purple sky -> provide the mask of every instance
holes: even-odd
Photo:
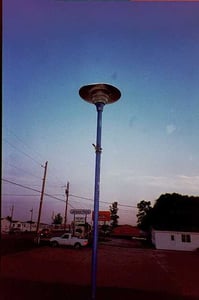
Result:
[[[19,184],[41,191],[43,169],[40,165],[48,161],[46,192],[60,200],[45,195],[41,221],[50,222],[53,212],[64,214],[64,191],[66,182],[70,181],[70,194],[75,195],[69,197],[69,208],[93,208],[94,171],[95,155],[92,145],[95,141],[96,129],[96,114],[95,107],[81,100],[78,93],[80,87],[93,82],[104,82],[114,85],[121,90],[122,96],[120,101],[104,108],[103,118],[100,210],[109,210],[109,203],[116,201],[120,204],[119,209],[120,223],[136,224],[136,204],[144,199],[153,203],[162,193],[171,192],[192,195],[199,195],[199,141],[198,137],[199,125],[199,3],[195,2],[142,3],[128,2],[78,2],[39,0],[4,0],[3,13],[3,179],[2,216],[9,216],[11,207],[14,204],[14,218],[25,220],[30,219],[30,210],[33,206],[35,221],[38,213],[40,194],[15,185]]]

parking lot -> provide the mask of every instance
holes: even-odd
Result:
[[[162,300],[199,300],[199,287],[198,283],[199,273],[199,253],[193,252],[186,252],[160,251],[153,249],[138,247],[139,246],[135,241],[115,240],[104,243],[100,243],[98,250],[97,300],[101,299],[128,300],[132,299],[141,300],[145,299]],[[3,255],[1,261],[1,300],[50,299],[68,300],[79,299],[91,299],[91,257],[92,249],[88,247],[84,249],[78,250],[67,248],[53,248],[46,246]]]

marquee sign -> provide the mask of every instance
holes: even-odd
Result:
[[[110,215],[110,211],[99,211],[98,214],[98,221],[110,221],[111,219]],[[94,213],[93,211],[92,218],[93,220],[94,218]]]
[[[82,215],[80,214],[86,215],[91,214],[91,210],[89,209],[71,209],[70,212],[72,214],[79,214]]]

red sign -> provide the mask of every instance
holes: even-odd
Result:
[[[110,215],[110,211],[99,211],[98,216],[98,221],[110,221],[111,220]],[[92,212],[92,219],[94,219],[94,212]]]

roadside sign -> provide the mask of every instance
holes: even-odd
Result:
[[[70,212],[72,214],[81,214],[86,215],[91,214],[91,210],[89,209],[71,209]]]
[[[110,211],[99,211],[98,216],[98,221],[110,221],[111,220],[110,215]],[[92,219],[94,219],[94,211],[92,214]]]
[[[76,215],[75,220],[75,224],[77,225],[86,223],[85,222],[85,217],[77,217]]]

